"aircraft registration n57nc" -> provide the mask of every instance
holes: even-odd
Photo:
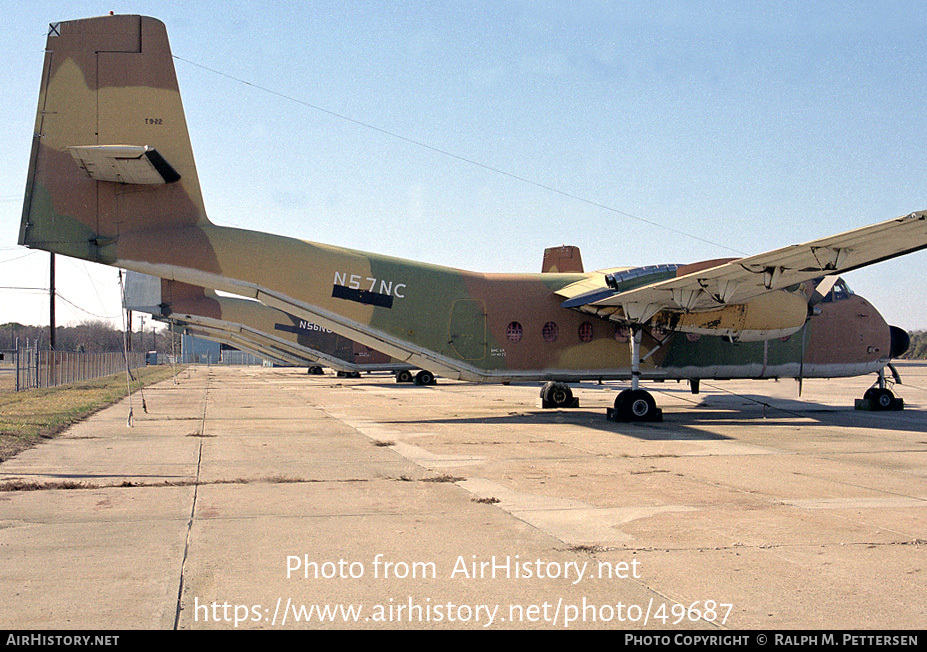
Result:
[[[845,233],[744,258],[588,272],[521,274],[477,273],[214,224],[207,218],[165,28],[157,19],[128,14],[54,23],[49,28],[19,244],[253,298],[438,375],[477,382],[552,381],[543,390],[554,404],[569,404],[567,382],[588,379],[630,379],[631,387],[617,395],[613,415],[622,421],[661,418],[652,395],[640,388],[640,379],[688,379],[695,387],[700,378],[834,377],[878,373],[884,386],[884,368],[905,346],[906,333],[888,326],[874,308],[835,277],[841,273],[927,247],[927,212],[917,212]],[[887,406],[896,402],[881,385],[866,394],[873,404]]]

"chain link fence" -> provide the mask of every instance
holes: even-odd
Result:
[[[14,352],[15,360],[16,391],[37,388],[53,387],[125,372],[127,360],[123,352],[105,353],[92,353],[40,350],[35,346],[21,347]],[[128,353],[128,369],[134,369],[146,366],[146,354],[141,352]]]

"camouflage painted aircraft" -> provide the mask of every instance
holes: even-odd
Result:
[[[157,320],[177,326],[180,332],[234,347],[283,366],[307,366],[310,374],[323,374],[322,364],[331,367],[341,376],[359,377],[362,372],[391,371],[399,383],[413,382],[418,385],[433,385],[436,377],[426,370],[417,370],[371,348],[338,335],[307,321],[252,300],[221,295],[209,289],[129,271],[125,276],[124,306],[128,310],[148,313]],[[541,272],[583,271],[580,252],[577,247],[563,246],[545,249]]]
[[[241,338],[224,330],[176,321],[171,323],[174,334],[189,336],[201,340],[211,341],[251,355],[269,362],[275,365],[289,367],[304,364],[303,360],[295,356],[276,350],[272,350],[261,346],[255,342]],[[197,355],[194,351],[189,359],[197,360]]]
[[[392,359],[388,356],[297,317],[272,308],[253,300],[219,295],[213,290],[129,271],[126,275],[125,302],[127,309],[151,314],[160,321],[173,322],[189,334],[224,343],[254,354],[281,365],[309,366],[310,373],[322,373],[322,365],[330,366],[341,375],[359,376],[361,372],[388,371],[395,373],[398,381],[429,385],[434,379],[429,372],[421,371],[413,377],[411,366]]]
[[[214,224],[207,218],[164,24],[141,16],[107,16],[50,25],[19,242],[28,246],[252,298],[438,375],[478,382],[545,381],[545,400],[554,405],[570,403],[568,382],[589,379],[630,379],[631,387],[618,394],[611,415],[620,420],[661,418],[652,395],[640,387],[640,380],[699,379],[852,376],[879,372],[881,382],[866,395],[872,404],[891,406],[896,401],[884,384],[884,368],[904,345],[904,331],[889,327],[872,305],[842,286],[841,298],[825,306],[823,297],[836,299],[837,274],[927,247],[927,212],[918,212],[845,233],[744,258],[587,272],[520,274],[476,273]]]

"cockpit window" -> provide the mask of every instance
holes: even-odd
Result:
[[[848,298],[854,295],[854,293],[849,287],[843,279],[838,279],[829,293],[823,298],[822,303],[826,302],[837,301]]]

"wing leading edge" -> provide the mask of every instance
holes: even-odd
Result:
[[[711,311],[728,305],[741,304],[773,291],[780,290],[826,275],[835,275],[927,248],[927,212],[919,212],[802,244],[789,246],[757,255],[728,261],[687,273],[687,266],[669,265],[618,271],[607,271],[557,290],[557,294],[565,298],[563,307],[591,312],[616,321],[643,323],[659,311],[685,313]],[[640,284],[644,277],[652,282]]]

